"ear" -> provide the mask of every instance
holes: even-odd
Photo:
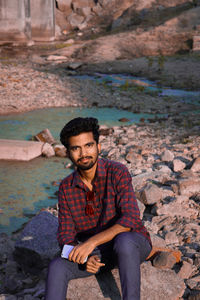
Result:
[[[101,151],[101,144],[97,144],[99,154]]]

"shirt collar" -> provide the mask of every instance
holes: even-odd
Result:
[[[105,177],[106,175],[105,160],[100,158],[98,158],[97,165],[97,169],[96,173],[95,180],[100,177]],[[76,171],[78,170],[74,171],[74,175],[72,181],[72,186],[78,186],[84,188],[84,184],[81,179],[78,171]]]

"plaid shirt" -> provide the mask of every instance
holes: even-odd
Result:
[[[94,215],[86,215],[85,211],[86,205],[86,194],[89,189],[82,181],[77,171],[75,171],[63,180],[60,185],[58,198],[59,208],[59,217],[58,240],[60,245],[76,242],[78,240],[84,241],[91,236],[108,228],[115,224],[119,224],[125,227],[129,227],[134,231],[143,234],[149,241],[151,244],[149,234],[140,219],[140,215],[137,203],[132,186],[132,180],[127,168],[120,163],[104,159],[99,158],[98,162],[96,175],[92,183],[95,194],[94,207]]]

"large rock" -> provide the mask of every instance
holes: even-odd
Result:
[[[46,211],[42,211],[28,222],[15,244],[15,252],[14,252],[16,259],[22,266],[26,270],[30,272],[36,272],[40,269],[60,251],[56,235],[57,235],[58,221],[57,217]]]
[[[193,178],[188,178],[179,180],[178,184],[179,192],[180,195],[186,195],[190,197],[200,192],[200,178],[198,177],[191,177]]]
[[[152,184],[147,184],[143,189],[141,192],[140,196],[140,200],[145,204],[152,205],[150,204],[154,204],[162,199],[162,194],[160,190],[156,185]]]
[[[184,290],[185,286],[184,282],[174,271],[170,270],[162,270],[152,267],[150,263],[143,263],[141,266],[141,300],[160,300],[162,297],[162,300],[176,300],[183,295]],[[120,291],[120,282],[117,268],[111,271],[113,272],[108,272],[96,275],[96,278],[93,276],[87,278],[71,280],[68,289],[67,298],[72,299],[81,299],[83,300],[94,299],[98,300],[103,299],[110,299],[121,300]]]
[[[195,207],[191,207],[190,203],[192,204],[191,200],[189,200],[187,196],[183,196],[183,195],[181,196],[177,196],[177,198],[173,201],[169,203],[165,204],[164,204],[159,208],[157,209],[157,213],[158,215],[177,216],[188,218],[192,217],[192,218],[196,219],[197,215],[198,217],[198,212]]]
[[[193,172],[200,172],[200,157],[199,157],[194,160],[196,161],[194,161],[192,166],[191,169]]]
[[[0,159],[5,160],[6,160],[28,161],[35,158],[41,155],[42,153],[42,148],[44,143],[40,142],[29,141],[13,140],[1,139],[0,142]]]

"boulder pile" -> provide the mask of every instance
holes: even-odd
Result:
[[[200,175],[200,135],[190,136],[185,139],[177,139],[175,127],[162,128],[158,123],[141,124],[135,125],[114,127],[110,130],[105,126],[101,126],[101,136],[100,140],[102,147],[101,156],[124,163],[128,168],[132,176],[132,180],[144,224],[150,232],[154,249],[156,249],[147,262],[143,263],[141,267],[142,280],[141,293],[141,300],[153,300],[162,298],[167,300],[186,299],[192,300],[200,298]],[[0,237],[0,261],[1,270],[0,279],[2,283],[0,290],[0,299],[11,300],[35,300],[44,299],[45,279],[48,261],[59,252],[56,244],[57,208],[46,208],[31,220],[19,234],[10,238],[2,233]],[[119,276],[116,269],[110,274],[103,274],[99,276],[92,276],[86,279],[77,279],[70,282],[68,297],[72,299],[83,299],[87,294],[87,299],[120,299],[119,284]],[[46,244],[53,245],[48,251],[41,251]],[[51,228],[52,232],[46,236],[46,228]],[[38,266],[35,262],[41,262]]]

